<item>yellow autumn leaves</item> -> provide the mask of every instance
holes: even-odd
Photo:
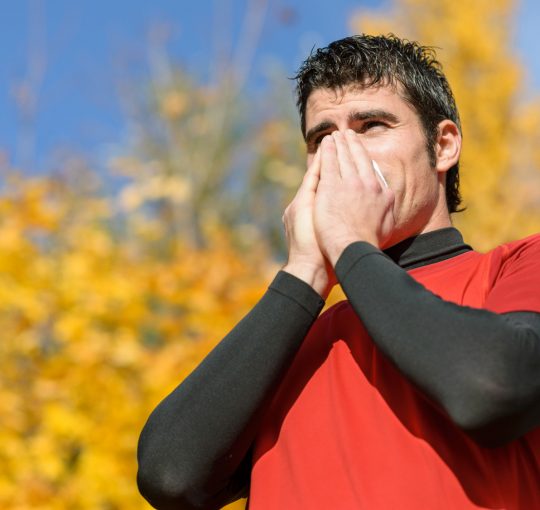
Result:
[[[268,264],[258,253],[240,258],[223,231],[208,232],[209,249],[192,249],[180,240],[157,239],[168,247],[154,252],[150,242],[139,234],[145,228],[125,226],[121,242],[116,238],[106,212],[111,209],[102,197],[71,190],[50,179],[14,179],[0,200],[0,316],[2,367],[0,378],[0,406],[3,418],[0,433],[0,507],[12,509],[146,508],[135,487],[135,450],[139,432],[148,414],[158,401],[179,382],[222,335],[246,312],[263,291]]]

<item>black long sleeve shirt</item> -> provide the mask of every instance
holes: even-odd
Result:
[[[405,270],[454,257],[470,250],[456,229],[446,228],[404,241],[383,253],[367,243],[354,243],[345,250],[336,266],[336,274],[351,304],[378,346],[402,372],[448,413],[450,418],[478,441],[487,445],[501,444],[520,436],[540,423],[540,314],[531,312],[500,314],[459,306],[442,300],[414,281]],[[257,432],[260,414],[325,303],[308,284],[281,270],[257,305],[218,345],[189,377],[158,405],[150,417],[141,434],[138,453],[139,466],[138,481],[141,492],[157,509],[215,509],[248,493],[251,462],[250,449]],[[485,380],[495,389],[492,396],[486,394]],[[397,311],[390,318],[382,311],[389,307]],[[508,368],[501,375],[501,362]]]

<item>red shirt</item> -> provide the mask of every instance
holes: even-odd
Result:
[[[457,427],[390,363],[374,344],[348,302],[344,301],[331,308],[318,319],[300,349],[269,407],[255,445],[249,504],[251,510],[280,509],[457,510],[480,509],[530,510],[540,509],[540,427],[501,448],[486,449],[479,446]],[[461,305],[488,309],[498,313],[514,311],[540,311],[540,234],[501,246],[486,254],[471,251],[447,260],[410,270],[409,274],[441,298]]]

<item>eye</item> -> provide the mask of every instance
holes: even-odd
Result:
[[[325,136],[329,134],[330,133],[325,133],[316,137],[314,141],[312,142],[316,145],[319,145],[322,141],[322,140]]]
[[[373,129],[379,127],[384,127],[387,125],[383,122],[378,120],[372,120],[364,123],[361,128],[359,132],[362,133]]]

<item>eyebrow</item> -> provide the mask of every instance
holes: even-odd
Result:
[[[376,109],[361,111],[353,111],[348,114],[348,123],[359,122],[376,119],[385,120],[392,124],[395,124],[399,122],[398,117],[391,113],[385,110]],[[336,129],[337,125],[333,122],[327,121],[323,121],[308,131],[305,138],[306,144],[311,143],[318,134],[331,129]]]

